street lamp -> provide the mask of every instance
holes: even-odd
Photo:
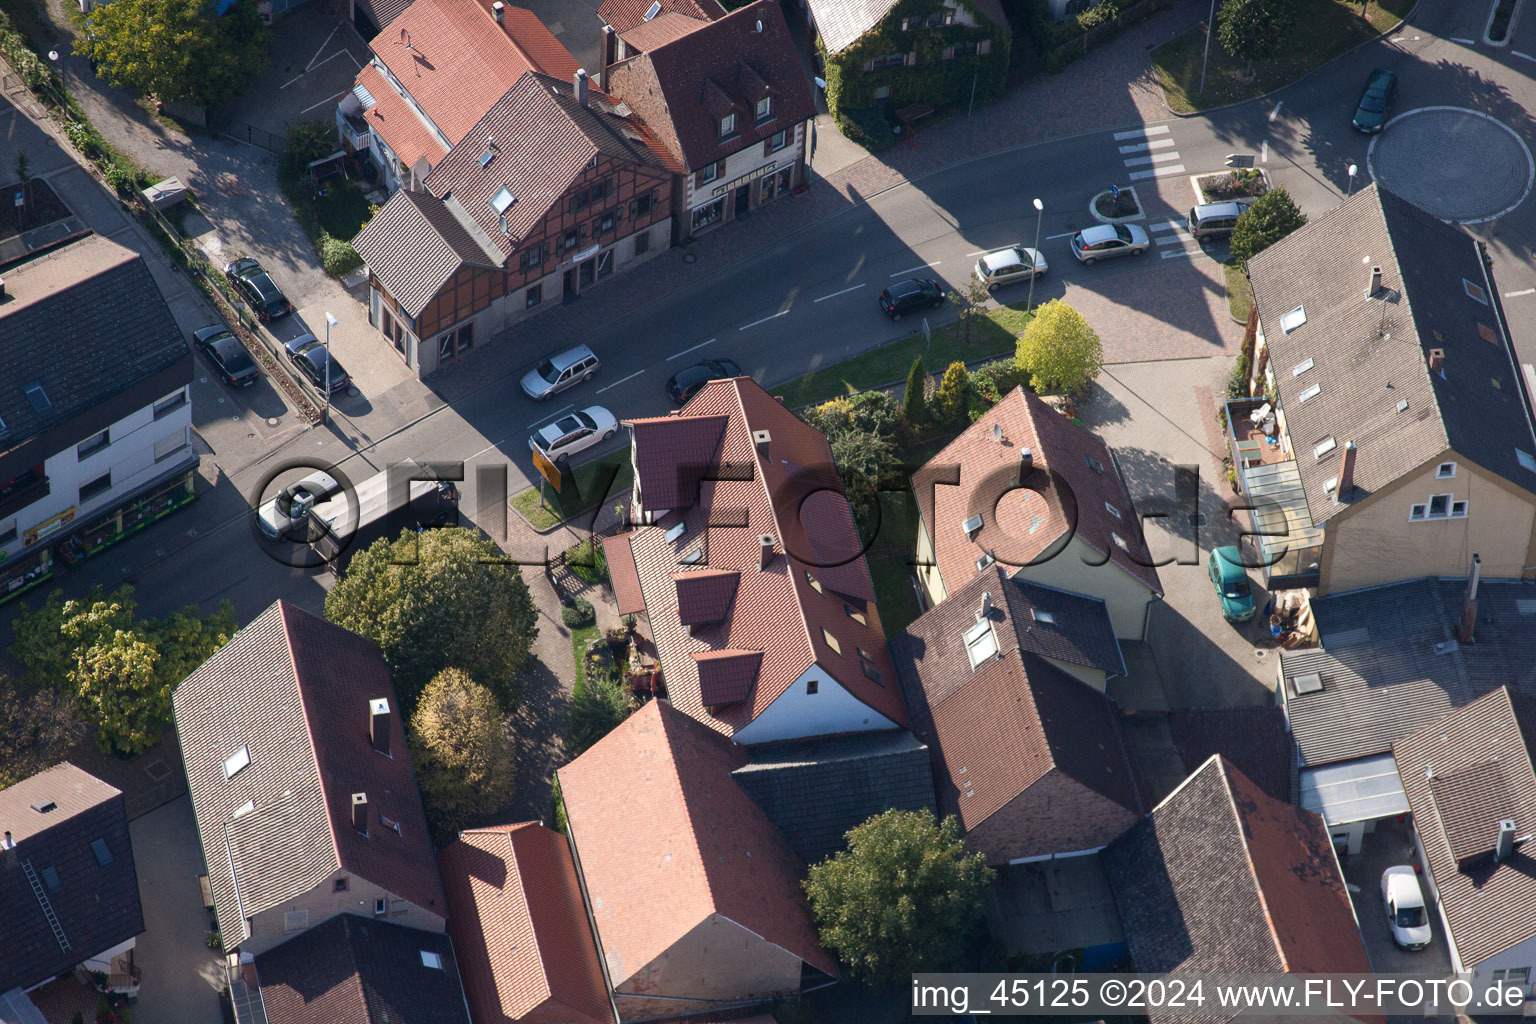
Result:
[[[1032,262],[1038,255],[1038,248],[1040,236],[1041,221],[1043,217],[1043,202],[1038,198],[1033,199],[1033,205],[1037,212],[1037,230],[1035,238],[1034,254],[1031,258]],[[1027,309],[1033,310],[1032,301],[1033,289],[1037,273],[1032,264],[1032,271]]]
[[[325,349],[326,358],[325,377],[325,404],[322,422],[328,422],[328,418],[331,393],[330,381],[331,367],[330,344],[330,332],[332,327],[338,325],[338,321],[328,310],[325,314],[326,324]]]
[[[1352,195],[1353,183],[1358,170],[1357,165],[1352,163],[1348,168],[1348,190],[1346,194],[1346,198]]]
[[[1215,11],[1215,0],[1212,0],[1207,25],[1207,36],[1205,44],[1199,92],[1203,95],[1208,60],[1211,35],[1214,23]]]

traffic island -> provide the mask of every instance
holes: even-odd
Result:
[[[1112,223],[1141,219],[1145,216],[1134,187],[1117,188],[1113,186],[1093,196],[1091,211],[1094,217],[1101,222]]]

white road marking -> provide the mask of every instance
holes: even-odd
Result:
[[[943,261],[936,260],[900,271],[888,275],[893,278],[931,267],[940,265]]]
[[[706,341],[686,349],[667,357],[666,361],[671,361],[711,344],[718,340],[715,338],[711,338]]]
[[[1076,231],[1071,231],[1065,233],[1047,236],[1047,240],[1053,240],[1063,238],[1068,238],[1076,234]]]
[[[857,290],[865,286],[863,283],[861,283],[833,293],[828,294],[814,300],[815,304],[816,303]]]
[[[1173,147],[1176,143],[1171,139],[1160,139],[1138,144],[1119,146],[1119,151],[1122,155]]]
[[[1283,105],[1283,100],[1277,102],[1275,106],[1269,114],[1267,118],[1270,123],[1275,121]]]
[[[326,38],[305,67],[306,71],[311,70],[331,40],[339,29],[339,23]]]
[[[1268,162],[1268,144],[1266,139],[1261,144],[1261,162],[1266,163]]]
[[[739,331],[744,331],[750,328],[770,321],[788,314],[789,310],[786,309],[779,312],[763,318],[738,328]]]
[[[303,109],[300,113],[306,113],[320,107],[332,104],[347,93],[343,92],[330,97]]]
[[[1186,168],[1181,164],[1158,167],[1152,170],[1130,172],[1129,177],[1132,181],[1184,173]]]
[[[1450,41],[1469,46],[1475,45],[1475,41],[1471,39],[1459,37],[1449,37]]]
[[[1529,61],[1536,62],[1536,58],[1526,53],[1519,51],[1511,50],[1510,52],[1514,55]]]
[[[1180,229],[1185,226],[1176,221],[1165,221],[1156,223],[1150,223],[1144,226],[1150,232],[1160,232]]]
[[[551,421],[563,413],[575,407],[573,403],[565,406],[552,413],[547,414],[540,417],[526,425],[525,429],[530,429],[542,422]]]
[[[1508,292],[1504,293],[1504,297],[1508,298],[1525,296],[1531,294],[1536,293],[1536,288],[1529,288],[1522,290]]]
[[[1192,250],[1182,250],[1178,252],[1167,252],[1161,253],[1161,257],[1165,259],[1197,256],[1201,254],[1202,250],[1198,249]]]
[[[1158,236],[1152,240],[1158,245],[1171,245],[1175,244],[1182,245],[1192,241],[1193,237],[1187,234],[1175,234],[1172,233]]]
[[[599,389],[594,393],[601,394],[642,374],[647,371],[643,369],[631,374]]]
[[[1126,167],[1143,166],[1151,164],[1165,163],[1181,159],[1177,152],[1170,152],[1147,156],[1130,158],[1123,161]]]
[[[1116,141],[1143,139],[1153,136],[1169,134],[1170,129],[1166,124],[1148,128],[1129,130],[1115,133],[1113,137]]]
[[[478,451],[463,461],[467,462],[472,461],[487,452],[499,447],[508,439],[505,438]]]

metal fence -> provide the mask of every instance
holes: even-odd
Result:
[[[284,147],[284,136],[275,134],[246,122],[230,118],[219,118],[211,121],[213,130],[232,139],[258,147],[280,156]]]
[[[1141,21],[1159,9],[1169,6],[1171,0],[1143,0],[1123,9],[1112,19],[1088,29],[1083,35],[1056,49],[1051,55],[1061,58],[1073,59],[1082,55],[1117,33],[1124,27]]]

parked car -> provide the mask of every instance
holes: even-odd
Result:
[[[231,285],[262,322],[269,322],[290,314],[294,308],[257,260],[251,257],[243,257],[228,264],[224,269],[226,277]]]
[[[325,346],[312,335],[305,333],[285,343],[285,348],[296,367],[323,396],[328,384],[332,396],[348,387],[351,383],[350,376]]]
[[[909,278],[895,283],[880,292],[878,298],[881,309],[894,321],[899,321],[904,314],[927,308],[937,308],[945,302],[945,291],[941,283],[934,279],[920,278]]]
[[[298,524],[305,521],[311,509],[340,492],[340,486],[334,478],[322,471],[317,471],[287,487],[274,498],[260,506],[257,516],[258,528],[267,536],[275,539],[285,536]]]
[[[1382,130],[1387,114],[1395,95],[1397,75],[1388,69],[1376,68],[1370,74],[1352,119],[1353,128],[1366,133],[1376,133]]]
[[[1019,282],[1029,281],[1046,273],[1049,267],[1045,257],[1038,249],[1015,245],[985,254],[976,264],[975,273],[991,292],[999,286]]]
[[[254,384],[261,374],[242,343],[231,332],[225,325],[220,324],[199,329],[193,333],[194,346],[209,360],[225,383],[234,387],[242,387]]]
[[[705,360],[679,371],[667,380],[666,389],[670,398],[677,404],[684,404],[701,388],[711,380],[741,376],[744,372],[734,361],[727,359]]]
[[[1422,950],[1430,944],[1432,936],[1427,907],[1417,875],[1412,866],[1400,865],[1387,868],[1381,877],[1381,890],[1384,907],[1395,942],[1406,950]]]
[[[618,420],[609,410],[599,406],[592,406],[565,415],[535,430],[529,439],[530,447],[556,463],[565,464],[572,455],[613,437],[618,428]]]
[[[544,359],[521,379],[521,387],[529,397],[539,400],[544,400],[561,391],[580,383],[590,380],[600,366],[600,361],[586,345],[579,345]]]
[[[1140,226],[1128,224],[1100,224],[1077,231],[1071,240],[1073,256],[1085,265],[1092,265],[1098,260],[1127,255],[1143,255],[1150,246],[1149,236]]]
[[[1249,207],[1250,203],[1235,201],[1203,204],[1190,209],[1187,220],[1188,230],[1193,237],[1202,241],[1229,236],[1232,232],[1238,219]]]
[[[1215,588],[1224,617],[1231,622],[1244,622],[1253,618],[1257,611],[1246,569],[1243,564],[1241,553],[1236,546],[1225,546],[1212,550],[1208,564],[1208,575]]]

